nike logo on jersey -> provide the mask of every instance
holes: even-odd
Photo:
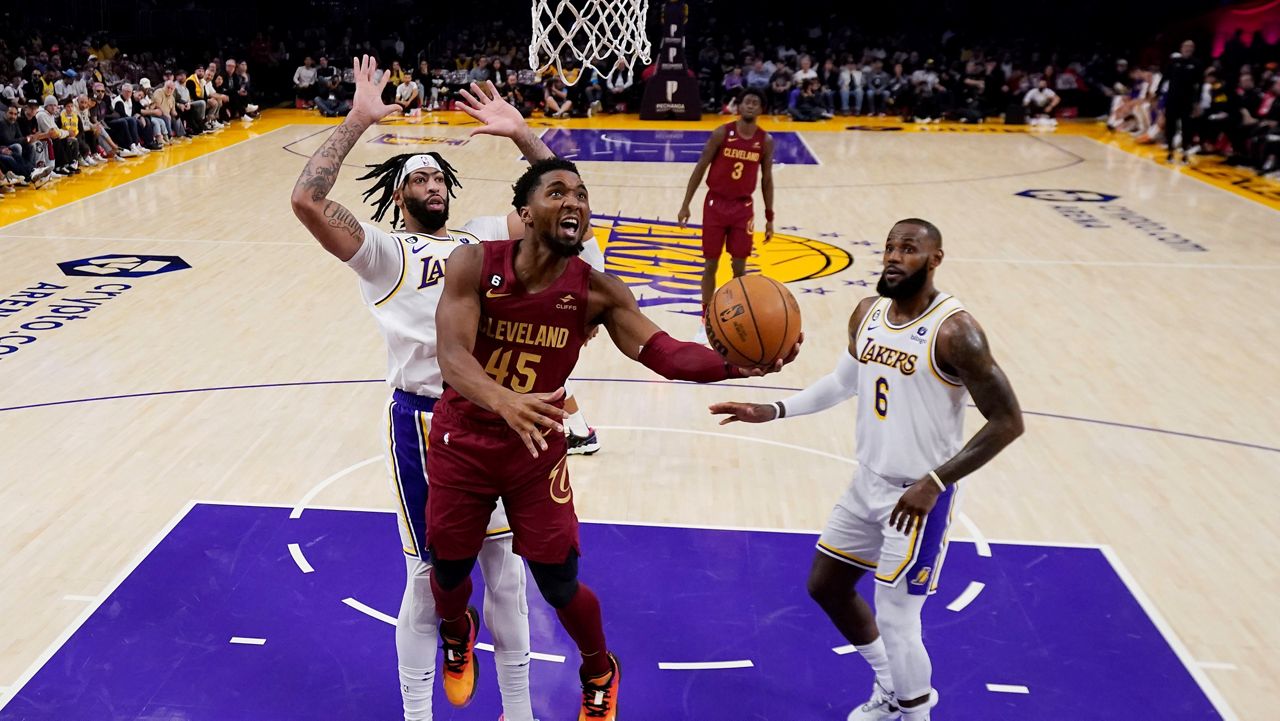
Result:
[[[502,298],[511,295],[511,293],[496,293],[493,289],[489,289],[486,293],[486,297],[492,299]]]
[[[878,328],[878,325],[874,325],[873,326],[869,326],[865,329],[869,332]]]

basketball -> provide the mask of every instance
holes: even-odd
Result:
[[[801,316],[797,301],[782,283],[762,275],[750,275],[732,280],[717,290],[708,308],[705,321],[708,341],[730,364],[741,367],[767,367],[786,356],[798,340],[801,330]]]

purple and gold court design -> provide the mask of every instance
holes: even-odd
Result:
[[[557,156],[576,161],[696,163],[712,131],[702,130],[588,129],[570,129],[556,128],[543,133],[542,139]],[[797,132],[771,131],[770,135],[774,138],[774,164],[779,165],[818,165],[819,160]]]
[[[267,721],[400,718],[392,624],[404,585],[395,516],[386,512],[197,503],[190,505],[138,564],[9,698],[0,721]],[[582,574],[602,598],[610,646],[623,661],[622,718],[644,721],[687,719],[800,721],[841,719],[870,692],[871,673],[806,596],[804,583],[816,536],[804,533],[584,523]],[[1120,721],[1135,718],[1194,720],[1221,719],[1185,662],[1187,658],[1106,548],[952,541],[939,593],[925,606],[924,624],[941,702],[934,718],[962,721],[1005,719]],[[544,721],[575,717],[578,691],[574,649],[546,604],[530,598],[533,643],[532,680],[535,713]],[[480,651],[481,687],[471,707],[453,710],[437,690],[436,719],[494,721],[500,712],[490,653]]]

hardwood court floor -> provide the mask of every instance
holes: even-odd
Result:
[[[1270,620],[1280,588],[1277,462],[1280,458],[1279,370],[1280,218],[1267,188],[1227,190],[1232,180],[1165,167],[1087,130],[1042,134],[943,128],[893,132],[894,124],[804,126],[766,121],[768,129],[794,131],[819,164],[778,167],[776,209],[782,239],[757,259],[766,272],[789,281],[803,308],[807,343],[796,364],[756,385],[798,389],[829,370],[842,346],[846,317],[878,273],[877,250],[895,219],[921,215],[943,229],[947,257],[936,278],[980,319],[1028,414],[1026,436],[963,485],[969,529],[992,539],[1110,544],[1241,718],[1266,718],[1280,698],[1280,632]],[[282,112],[218,140],[132,165],[127,174],[64,181],[39,207],[0,204],[0,297],[38,303],[2,305],[0,353],[0,560],[0,687],[12,684],[177,512],[192,499],[292,505],[337,472],[349,469],[310,500],[321,505],[392,508],[382,464],[383,348],[349,272],[314,243],[289,212],[288,196],[297,173],[329,129],[310,116]],[[851,474],[853,407],[761,427],[717,427],[704,410],[717,399],[775,400],[786,390],[664,384],[599,340],[588,347],[576,372],[579,399],[605,444],[601,454],[571,464],[584,519],[817,530]],[[634,160],[582,163],[613,269],[636,284],[654,318],[676,336],[691,336],[695,320],[677,312],[692,280],[678,237],[657,250],[636,238],[681,235],[673,224],[691,165]],[[454,220],[505,212],[522,161],[504,141],[468,137],[457,116],[439,116],[450,124],[391,124],[371,130],[349,159],[334,195],[354,210],[359,204],[356,166],[408,148],[438,148],[459,168],[464,185],[451,210]],[[137,279],[90,273],[79,261],[108,254],[178,257],[188,267]],[[720,119],[684,126],[606,117],[555,126],[623,131],[711,129]],[[86,307],[65,321],[50,320],[54,304]],[[798,579],[810,559],[795,558]],[[982,420],[971,410],[970,434]]]

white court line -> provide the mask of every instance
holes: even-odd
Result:
[[[232,644],[259,646],[265,645],[267,639],[263,638],[249,637],[240,637],[236,636],[231,638],[229,642]]]
[[[353,598],[350,597],[343,599],[343,603],[354,609],[371,617],[393,626],[397,624],[397,619],[389,615],[375,609]]]
[[[90,603],[98,600],[98,596],[78,595],[65,595],[62,600],[73,602],[81,602]]]
[[[1213,662],[1201,661],[1196,663],[1200,668],[1208,670],[1220,670],[1233,671],[1238,670],[1238,667],[1234,664],[1222,662]]]
[[[397,620],[393,617],[377,610],[353,598],[345,598],[343,603],[358,611],[392,626],[396,625]],[[561,663],[566,661],[564,656],[534,652],[530,652],[531,659]],[[493,652],[494,648],[491,644],[483,643],[476,643],[475,648],[487,651]]]
[[[1120,559],[1117,553],[1110,546],[1102,545],[1099,549],[1126,586],[1131,595],[1143,609],[1147,616],[1156,627],[1224,721],[1238,721],[1239,717],[1233,711],[1224,697],[1209,678],[1202,667],[1197,665],[1186,647]]]
[[[798,445],[766,439],[734,434],[675,428],[637,426],[603,426],[596,426],[597,429],[608,430],[639,431],[670,433],[677,433],[710,437],[717,437],[752,442],[799,451],[828,458],[853,465],[857,464],[856,460],[830,453]]]
[[[977,581],[971,581],[963,592],[953,601],[947,605],[947,609],[954,612],[958,612],[963,610],[974,601],[985,588],[985,584]]]
[[[298,568],[305,574],[314,572],[314,569],[304,555],[298,543],[290,543],[288,546],[289,552]]]
[[[83,612],[52,642],[43,650],[12,686],[7,688],[13,692],[0,704],[1,711],[84,623],[98,608],[101,604],[147,557],[159,544],[180,522],[195,505],[194,501],[187,503],[146,543],[144,547],[120,572],[106,587],[101,596],[87,606]]]
[[[140,181],[153,178],[190,163],[204,159],[221,152],[243,146],[252,141],[261,139],[279,131],[295,127],[297,124],[289,124],[203,154],[177,163],[168,167],[160,169],[116,185],[77,199],[65,204],[1,226],[7,228],[23,223],[72,206],[84,201],[127,186]]]
[[[957,513],[960,521],[965,527],[976,547],[977,554],[981,557],[992,557],[991,548],[987,541],[972,519],[962,512]]]
[[[755,667],[751,660],[734,660],[732,661],[708,662],[658,662],[659,669],[664,670],[707,670],[749,668]]]
[[[805,139],[803,133],[799,131],[794,131],[795,136],[806,149],[814,160],[816,165],[821,166],[823,164],[820,158],[816,152],[814,152],[812,148]],[[779,163],[780,166],[787,165],[783,163]]]
[[[310,490],[293,508],[290,514],[290,519],[296,519],[300,517],[309,502],[332,483],[359,469],[383,459],[382,454],[361,461],[339,471],[325,479]]]
[[[1022,685],[992,684],[988,683],[986,686],[987,690],[996,693],[1025,694],[1030,694],[1029,687]]]

